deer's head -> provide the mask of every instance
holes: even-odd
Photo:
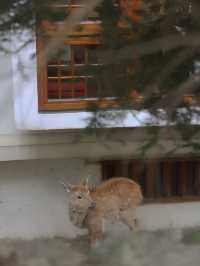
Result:
[[[77,185],[66,184],[62,182],[68,194],[69,202],[69,208],[70,220],[76,225],[80,225],[88,214],[88,210],[92,208],[95,208],[96,204],[94,200],[91,197],[90,190],[88,184],[88,180],[85,180],[84,182]]]

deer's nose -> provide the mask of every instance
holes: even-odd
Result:
[[[90,206],[91,210],[92,209],[96,207],[96,202],[93,201]]]

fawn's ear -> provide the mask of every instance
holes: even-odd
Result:
[[[67,193],[71,192],[74,186],[68,183],[66,184],[64,181],[60,180],[59,182],[64,188]]]
[[[82,185],[86,187],[87,188],[89,188],[89,184],[88,179],[87,177],[84,181],[83,179]]]

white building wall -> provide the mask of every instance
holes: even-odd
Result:
[[[69,220],[67,205],[67,196],[59,181],[61,179],[74,183],[85,177],[92,177],[91,180],[98,182],[99,174],[99,166],[94,164],[92,165],[86,165],[84,161],[80,160],[64,160],[42,160],[16,161],[0,163],[0,238],[23,238],[28,239],[40,237],[48,237],[59,236],[74,237],[79,230],[73,227]]]
[[[59,183],[59,179],[64,179],[69,182],[75,183],[84,177],[91,177],[89,182],[99,182],[100,174],[100,168],[98,164],[88,164],[82,160],[75,160],[63,159],[57,160],[36,160],[22,161],[0,162],[0,238],[13,238],[30,239],[42,237],[50,237],[59,236],[72,238],[79,234],[85,233],[86,231],[77,229],[69,221],[67,205],[67,196],[63,188]],[[141,230],[152,230],[181,227],[196,226],[200,226],[200,203],[185,203],[183,204],[159,204],[143,205],[138,210],[138,214]],[[108,226],[108,230],[129,230],[124,226],[119,225],[113,226]]]
[[[16,129],[15,122],[14,113],[14,109],[13,88],[13,81],[12,77],[13,73],[12,68],[12,60],[11,54],[6,54],[2,52],[0,52],[0,60],[1,64],[0,71],[0,135],[3,134],[11,134],[15,133]]]

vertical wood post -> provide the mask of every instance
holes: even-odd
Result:
[[[198,161],[200,160],[196,161],[195,166],[195,175],[194,186],[194,190],[195,194],[200,195],[200,161]]]
[[[165,161],[163,165],[163,192],[164,196],[171,196],[173,192],[172,190],[173,168],[173,162],[169,160],[167,161]]]
[[[135,160],[132,160],[131,177],[132,179],[137,182],[140,183],[140,179],[142,174],[142,161],[138,159],[133,159]]]
[[[181,161],[180,164],[180,171],[178,185],[178,191],[181,196],[183,196],[187,194],[188,176],[188,165],[187,161]]]
[[[148,198],[153,198],[155,197],[156,185],[156,177],[157,173],[158,161],[154,160],[149,160],[147,164],[146,181],[146,186],[145,193]]]

